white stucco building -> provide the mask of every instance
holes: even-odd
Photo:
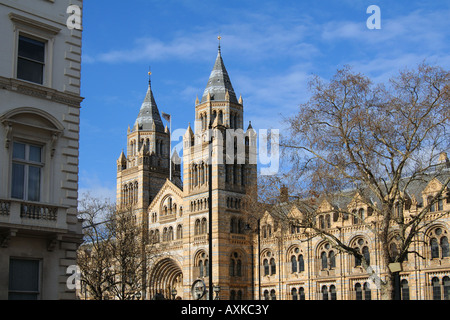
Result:
[[[81,224],[77,216],[78,164],[80,104],[83,100],[80,95],[81,48],[82,30],[67,28],[68,13],[67,9],[71,4],[82,8],[82,0],[38,0],[34,1],[20,0],[1,0],[0,5],[0,211],[0,299],[75,299],[75,291],[67,289],[67,266],[76,264],[76,250],[81,240]]]

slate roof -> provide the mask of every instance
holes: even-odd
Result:
[[[218,54],[214,66],[212,70],[206,87],[202,96],[201,103],[207,102],[208,93],[210,94],[211,100],[216,101],[224,101],[226,100],[225,96],[227,91],[228,91],[230,102],[238,104],[238,101],[232,85],[227,71],[224,64],[221,54],[220,48],[219,46]]]
[[[160,132],[164,132],[164,126],[156,103],[151,88],[150,81],[146,95],[142,104],[137,118],[135,122],[135,126],[138,125],[138,130],[152,130],[154,124],[156,131]]]

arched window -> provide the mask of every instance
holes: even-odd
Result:
[[[300,254],[298,258],[298,266],[299,272],[303,272],[305,270],[304,265],[304,259],[302,254]]]
[[[330,300],[337,300],[336,288],[335,285],[331,285],[330,288],[329,293],[330,291]]]
[[[297,257],[294,255],[292,255],[291,258],[291,272],[293,273],[297,272]]]
[[[194,259],[194,264],[195,270],[199,278],[200,277],[205,277],[209,275],[208,257],[207,254],[203,251],[199,251],[196,255]]]
[[[328,300],[328,290],[327,286],[323,285],[325,286],[322,286],[321,293],[322,291],[322,300]]]
[[[267,290],[265,290],[263,294],[264,294],[264,300],[269,300],[269,291]]]
[[[334,269],[336,266],[335,258],[335,254],[333,250],[332,250],[328,252],[329,267],[330,269]]]
[[[231,218],[230,223],[230,231],[231,233],[235,233],[235,224],[236,226],[235,218]]]
[[[271,300],[276,300],[276,293],[275,289],[272,289],[270,292]]]
[[[368,246],[368,241],[361,238],[360,238],[355,241],[355,242],[353,246],[359,254],[360,252],[362,256],[365,259],[367,264],[370,265],[370,254]],[[355,267],[360,266],[361,266],[362,262],[362,258],[359,256],[355,256]]]
[[[430,251],[431,259],[449,257],[450,255],[450,251],[447,233],[447,230],[443,228],[439,227],[437,227],[431,231],[429,235],[430,239]]]
[[[438,240],[435,238],[431,238],[430,242],[431,256],[432,259],[437,258],[439,258],[439,249]]]
[[[268,276],[271,275],[276,274],[276,267],[275,260],[273,256],[271,251],[265,251],[261,256],[262,264],[264,271],[264,276]]]
[[[357,210],[352,210],[353,222],[354,224],[358,224],[359,220],[358,222]]]
[[[177,239],[179,240],[183,238],[182,230],[182,226],[181,224],[177,226]]]
[[[450,300],[450,277],[446,276],[445,276],[442,281],[443,289],[443,299],[446,300]]]
[[[367,300],[371,300],[371,291],[369,283],[365,282],[363,286],[364,292],[364,299]]]
[[[263,263],[264,269],[264,276],[268,276],[270,271],[268,259],[264,259]]]
[[[303,287],[300,287],[299,290],[299,300],[305,300],[305,291]]]
[[[195,235],[199,235],[201,230],[200,227],[200,220],[198,219],[197,218],[195,222],[194,233]]]
[[[433,300],[441,300],[441,290],[439,280],[437,277],[433,277],[435,278],[432,278],[432,292]]]
[[[363,222],[365,218],[365,211],[362,207],[360,210],[359,208],[358,214],[360,220],[361,218],[361,222]]]
[[[168,241],[172,241],[173,239],[173,228],[171,225],[168,229],[168,235],[167,239]]]
[[[231,290],[230,293],[230,300],[236,300],[236,294],[235,290]]]
[[[207,232],[207,222],[206,218],[203,218],[201,222],[201,234],[206,234]]]
[[[241,255],[237,252],[233,252],[230,257],[229,275],[232,276],[241,277],[242,275],[242,259]]]
[[[433,196],[428,196],[427,201],[427,205],[431,205],[429,204],[432,203],[433,199]],[[435,210],[435,204],[432,204],[430,207],[429,211],[432,212],[436,211]]]
[[[230,260],[229,271],[229,276],[235,276],[235,261],[232,257]]]
[[[324,270],[328,268],[327,254],[324,250],[322,253],[321,251],[321,262],[322,270]]]
[[[332,269],[336,267],[336,260],[335,253],[332,249],[331,245],[328,243],[326,243],[321,246],[320,253],[320,262],[321,270]]]
[[[365,259],[368,265],[370,265],[370,255],[369,250],[367,246],[364,246],[362,252]]]
[[[292,300],[298,300],[297,290],[296,288],[292,288],[291,291]]]
[[[271,269],[271,275],[277,274],[276,273],[276,263],[274,258],[273,257],[270,261]]]
[[[442,258],[450,256],[449,248],[449,244],[448,239],[446,236],[443,236],[440,241],[440,245],[442,254]]]
[[[409,288],[408,281],[406,279],[402,279],[404,280],[401,280],[401,299],[404,300],[410,300],[409,292]]]
[[[362,300],[363,297],[362,292],[362,288],[360,283],[356,283],[355,286],[355,299],[358,300]]]

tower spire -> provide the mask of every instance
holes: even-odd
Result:
[[[222,37],[219,35],[218,38],[218,49],[219,55],[221,52],[221,47],[220,42]]]

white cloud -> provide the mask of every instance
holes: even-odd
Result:
[[[112,185],[116,182],[112,180],[110,184],[101,181],[96,174],[89,173],[86,171],[81,171],[79,179],[79,197],[82,197],[83,194],[88,193],[92,196],[101,199],[108,199],[113,202],[115,202],[116,196],[116,185]]]

